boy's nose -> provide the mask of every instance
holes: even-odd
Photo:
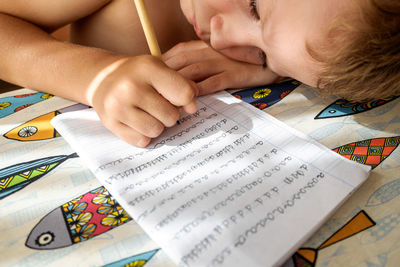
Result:
[[[210,19],[210,44],[214,49],[219,50],[235,47],[248,46],[255,46],[254,39],[252,35],[252,31],[244,23],[240,23],[240,21],[235,21],[234,17],[229,19],[220,15],[216,15]]]
[[[222,17],[218,15],[215,16],[210,19],[210,43],[213,48],[217,50],[221,50],[227,48],[228,48],[232,45],[232,41],[227,38],[226,33],[226,25],[224,25],[224,22]]]

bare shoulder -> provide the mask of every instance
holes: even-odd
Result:
[[[58,28],[88,16],[94,13],[98,10],[113,1],[111,0],[55,0],[57,1],[51,0],[0,0],[0,12],[20,18],[35,24],[40,27],[48,31],[52,31]]]

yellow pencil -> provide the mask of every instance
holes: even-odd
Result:
[[[151,54],[152,55],[156,57],[161,58],[161,53],[156,37],[154,30],[152,26],[147,12],[144,4],[142,0],[134,0],[135,5],[138,13],[141,24],[144,31],[145,35]]]

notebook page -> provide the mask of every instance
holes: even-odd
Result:
[[[57,130],[77,152],[88,167],[124,208],[179,266],[275,266],[283,263],[368,176],[370,168],[345,159],[318,143],[265,113],[223,92],[216,94],[197,98],[198,111],[191,115],[183,113],[177,125],[168,129],[145,149],[133,147],[120,140],[104,128],[93,109],[62,114],[54,118],[52,122]]]

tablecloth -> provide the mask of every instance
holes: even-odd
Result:
[[[44,93],[24,88],[0,94],[0,266],[143,266],[150,267],[175,265],[144,232],[96,179],[62,137],[50,125],[51,118],[61,113],[84,107],[71,101]],[[376,101],[357,103],[331,96],[321,96],[318,91],[293,80],[289,80],[282,83],[238,90],[228,90],[231,94],[268,113],[292,127],[297,129],[350,160],[372,166],[370,177],[298,251],[285,266],[397,266],[400,262],[400,151],[396,148],[400,142],[400,102],[397,96]]]

